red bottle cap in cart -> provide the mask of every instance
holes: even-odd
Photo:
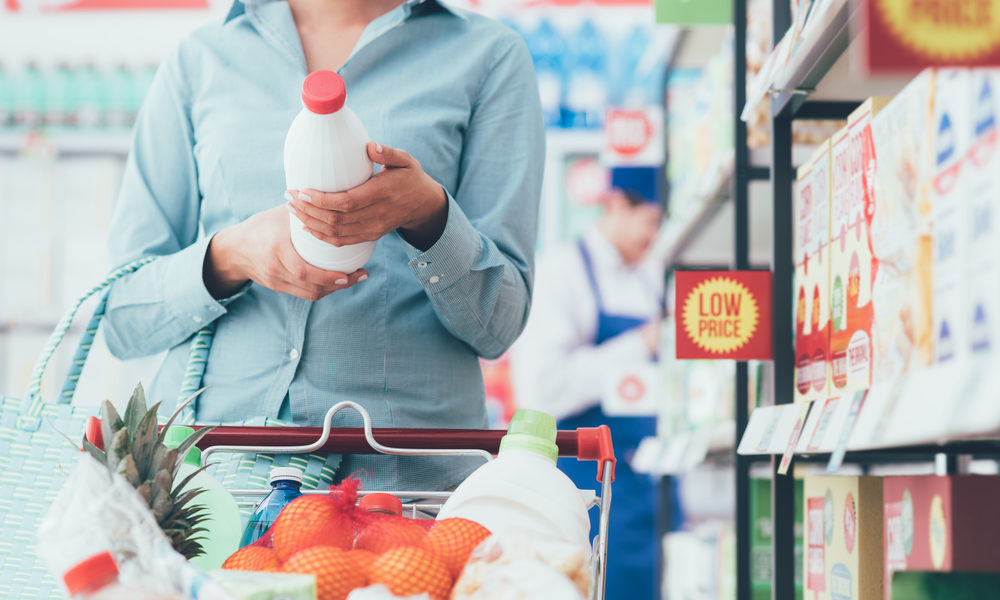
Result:
[[[372,512],[388,514],[393,514],[398,516],[402,516],[402,504],[400,499],[388,493],[373,493],[363,496],[359,502],[359,508],[367,512]]]
[[[118,568],[111,554],[107,552],[102,552],[78,564],[64,574],[63,579],[70,597],[81,593],[98,590],[115,581],[119,573]]]
[[[305,106],[311,112],[324,115],[337,112],[344,106],[346,98],[346,88],[343,80],[339,74],[328,70],[318,70],[309,74],[303,82],[302,99]]]

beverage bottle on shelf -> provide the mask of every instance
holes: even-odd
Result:
[[[108,99],[104,78],[93,61],[87,60],[80,67],[76,80],[76,86],[78,98],[77,119],[77,125],[82,128],[99,128],[104,124],[108,109]]]
[[[14,87],[14,120],[16,125],[23,127],[33,128],[41,125],[43,115],[46,109],[46,99],[43,74],[37,62],[29,61],[20,75]]]
[[[476,470],[458,487],[441,508],[437,520],[458,517],[475,521],[496,535],[511,530],[524,530],[561,539],[589,547],[590,524],[586,497],[557,466],[556,423],[552,415],[539,411],[523,409],[516,412],[501,443],[497,458]]]
[[[609,81],[606,57],[606,47],[604,39],[589,19],[584,21],[571,39],[570,50],[572,57],[566,93],[564,127],[598,129],[602,124],[607,103]]]
[[[370,178],[373,172],[373,164],[368,155],[366,146],[370,139],[362,123],[351,109],[346,106],[346,87],[340,75],[332,71],[318,70],[308,75],[303,83],[301,95],[304,107],[291,124],[284,146],[284,164],[287,189],[303,191],[309,189],[325,192],[340,192],[356,187]],[[301,221],[294,215],[290,215],[291,239],[294,247],[303,259],[321,269],[351,273],[363,267],[374,253],[376,242],[366,242],[338,247],[323,241],[304,230]]]
[[[301,470],[294,467],[275,467],[271,469],[269,481],[272,489],[255,509],[243,533],[239,546],[242,547],[253,543],[263,536],[274,523],[284,506],[303,494],[300,490],[303,474]]]
[[[548,20],[542,20],[538,28],[525,39],[533,58],[545,127],[562,127],[561,109],[565,80],[564,60],[566,49],[565,44],[559,33],[554,30]]]
[[[130,127],[134,120],[139,103],[135,88],[134,73],[127,63],[121,61],[114,68],[107,78],[106,83],[108,91],[108,101],[107,124],[112,127]]]
[[[109,552],[101,552],[81,562],[67,571],[62,577],[70,598],[74,600],[172,600],[180,596],[155,595],[121,584],[119,580],[119,570],[116,562]]]
[[[200,471],[181,491],[202,488],[203,492],[191,501],[194,505],[204,508],[208,516],[204,526],[206,531],[200,541],[204,553],[191,559],[191,563],[204,570],[220,568],[226,558],[238,549],[241,532],[239,509],[232,495],[213,477],[204,471]],[[182,463],[174,480],[181,482],[201,467],[201,450],[193,446],[184,457],[177,457]],[[164,443],[167,447],[175,448],[185,439],[195,431],[189,427],[171,426],[165,436]]]
[[[637,24],[618,45],[615,54],[613,79],[615,83],[610,91],[609,99],[612,104],[622,106],[640,106],[646,104],[646,99],[639,81],[639,68],[650,41],[645,28]]]
[[[7,127],[13,123],[14,106],[13,85],[13,81],[3,62],[0,60],[0,128]]]
[[[46,125],[56,127],[73,125],[76,119],[77,101],[75,79],[75,74],[71,65],[65,61],[60,61],[55,68],[47,73],[45,79],[46,109],[42,119]]]

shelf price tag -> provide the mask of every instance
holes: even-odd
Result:
[[[786,475],[789,469],[797,446],[809,413],[812,403],[808,402],[797,403],[797,412],[795,425],[793,428],[777,471],[778,475]]]
[[[868,0],[866,8],[866,56],[868,68],[872,71],[897,71],[901,69],[919,69],[930,66],[1000,66],[1000,0],[931,0],[916,2],[908,0]]]
[[[771,320],[771,273],[767,271],[677,271],[676,276],[676,355],[677,359],[715,359],[764,360],[772,358]]]

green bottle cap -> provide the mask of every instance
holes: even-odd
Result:
[[[512,418],[508,428],[508,433],[502,438],[499,451],[501,453],[508,449],[524,450],[536,453],[555,461],[558,455],[558,449],[555,443],[557,430],[555,418],[549,414],[541,411],[522,409],[516,412]]]
[[[168,428],[164,441],[164,445],[169,448],[176,448],[186,439],[196,431],[193,428],[185,426],[172,426]],[[192,446],[183,458],[183,462],[200,467],[201,465],[201,450],[195,446]]]

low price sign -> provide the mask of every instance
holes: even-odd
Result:
[[[675,273],[676,289],[676,358],[681,359],[732,359],[741,360],[772,359],[771,320],[771,273],[767,271],[679,271]]]

